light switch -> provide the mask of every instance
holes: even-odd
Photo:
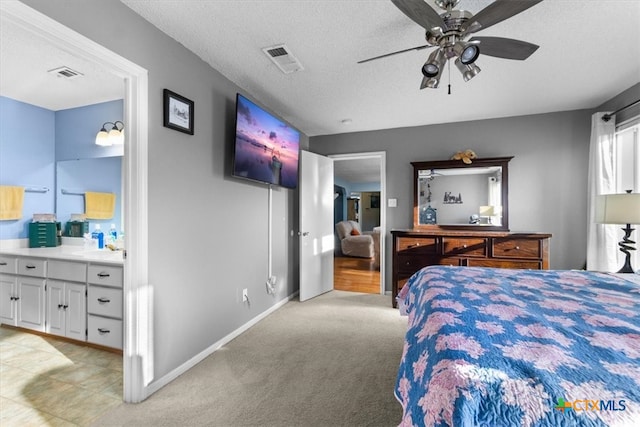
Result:
[[[392,198],[388,199],[388,207],[397,207],[397,199],[395,198]]]

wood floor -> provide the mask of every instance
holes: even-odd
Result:
[[[337,290],[380,294],[380,271],[373,267],[374,259],[336,256],[334,259],[334,289]]]

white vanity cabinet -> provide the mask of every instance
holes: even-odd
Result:
[[[89,264],[88,271],[87,312],[88,334],[87,338],[88,342],[118,349],[122,349],[123,343],[123,268],[119,266],[94,264]]]
[[[46,299],[46,332],[52,334],[85,341],[86,337],[86,291],[87,263],[53,260],[49,260]]]
[[[46,260],[0,255],[0,323],[41,331],[44,331],[45,317],[44,305],[45,289]]]
[[[110,256],[109,252],[98,254],[86,253],[73,246],[67,247],[63,245],[53,248],[18,248],[3,250],[0,254],[0,323],[28,329],[121,350],[123,345],[123,265],[120,252]]]
[[[17,290],[16,271],[16,267],[17,261],[16,257],[0,255],[0,323],[8,324],[13,326],[17,326],[17,298],[18,294]]]

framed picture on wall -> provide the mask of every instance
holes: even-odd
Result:
[[[375,209],[381,208],[380,207],[380,197],[377,195],[371,195],[370,200],[370,208]]]
[[[164,126],[172,129],[192,135],[194,134],[194,102],[178,94],[167,89],[164,89]]]

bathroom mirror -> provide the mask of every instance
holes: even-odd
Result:
[[[56,185],[55,210],[57,218],[63,225],[70,220],[71,215],[77,213],[83,213],[85,209],[84,192],[89,191],[112,193],[116,195],[114,214],[113,218],[102,220],[89,219],[91,226],[100,223],[103,230],[108,230],[111,224],[115,224],[117,230],[121,231],[123,227],[122,214],[122,156],[90,158],[60,161],[56,162]]]
[[[413,227],[417,229],[443,228],[452,229],[509,231],[508,202],[508,163],[514,157],[502,157],[499,158],[474,159],[470,165],[458,160],[412,162],[414,169],[414,194]]]

